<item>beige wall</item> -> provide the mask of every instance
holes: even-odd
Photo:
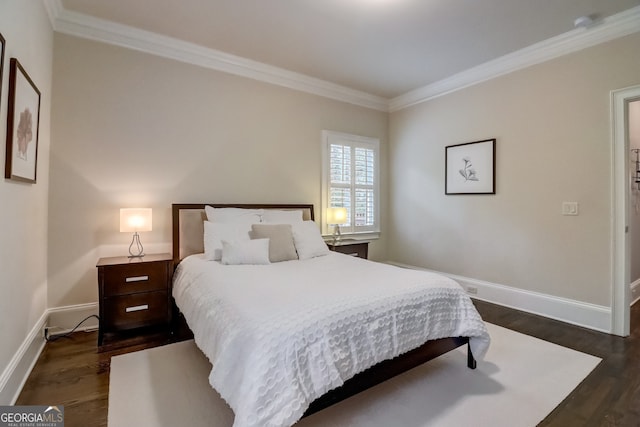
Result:
[[[640,84],[640,32],[632,35],[509,74],[392,114],[390,119],[389,202],[391,215],[389,257],[396,261],[505,285],[605,306],[610,305],[610,215],[611,181],[610,90]],[[444,146],[497,137],[497,194],[489,196],[444,196]],[[580,216],[561,216],[562,201],[577,201],[580,205]]]
[[[129,50],[56,33],[55,40],[51,169],[48,300],[50,307],[95,302],[97,298],[95,263],[100,256],[126,254],[131,236],[118,233],[119,207],[153,207],[154,231],[141,234],[146,252],[170,251],[170,204],[175,202],[314,203],[317,212],[320,208],[321,172],[321,130],[326,129],[375,137],[381,140],[382,158],[386,159],[388,124],[388,114]],[[386,259],[385,243],[383,238],[371,246],[372,258]],[[382,164],[382,183],[386,182],[386,164]],[[387,200],[382,197],[383,219]]]
[[[0,32],[6,40],[3,77],[1,81],[0,114],[0,162],[4,175],[6,125],[7,118],[9,75],[9,58],[16,57],[41,92],[37,176],[37,184],[27,184],[1,178],[0,182],[0,379],[16,353],[46,309],[47,269],[47,197],[49,185],[49,155],[52,55],[53,49],[53,32],[41,1],[22,1],[0,0]],[[0,404],[8,403],[13,396],[5,395],[16,389],[15,378],[10,378],[4,389],[0,388]]]

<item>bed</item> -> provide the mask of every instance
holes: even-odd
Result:
[[[468,345],[467,367],[473,368],[486,351],[490,340],[483,323],[468,297],[456,283],[442,276],[380,264],[335,253],[304,260],[285,261],[269,265],[229,266],[204,258],[204,204],[174,204],[172,208],[174,265],[178,266],[174,277],[173,295],[178,308],[194,334],[195,342],[214,365],[208,380],[232,408],[236,416],[234,427],[265,426],[290,426],[298,420],[460,346]],[[304,220],[314,220],[313,205],[232,205],[206,204],[212,207],[301,211]]]

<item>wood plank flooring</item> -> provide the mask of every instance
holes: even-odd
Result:
[[[577,426],[640,426],[640,304],[636,304],[631,311],[632,336],[624,339],[479,301],[474,301],[479,312],[486,321],[567,347],[603,358],[603,362],[539,425],[564,427]],[[16,405],[39,405],[60,404],[65,405],[65,426],[70,427],[107,426],[108,395],[110,360],[113,356],[163,344],[186,338],[182,332],[175,338],[156,336],[146,342],[130,341],[126,347],[112,349],[99,353],[96,348],[97,332],[76,332],[71,337],[48,343],[28,379]]]

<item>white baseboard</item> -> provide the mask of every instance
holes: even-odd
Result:
[[[390,261],[387,263],[402,267],[435,272],[455,280],[468,290],[470,286],[475,287],[478,293],[470,295],[474,298],[603,332],[611,333],[611,315],[610,308],[540,293],[520,289],[466,277],[449,274]],[[98,313],[98,303],[88,303],[47,309],[36,323],[0,377],[0,405],[14,404],[18,397],[45,344],[42,331],[45,326],[58,328],[51,332],[57,334],[69,331],[88,316]],[[91,318],[75,330],[82,331],[97,329],[98,325],[97,319]],[[640,279],[631,285],[633,302],[640,298]]]
[[[611,333],[611,307],[602,306],[536,292],[516,288],[480,280],[389,261],[388,263],[401,267],[429,271],[443,275],[456,281],[468,291],[470,286],[477,290],[476,294],[469,293],[473,298],[542,316],[602,332]],[[640,280],[638,289],[640,293]]]
[[[630,284],[631,292],[631,296],[630,301],[631,299],[631,305],[635,304],[639,299],[640,301],[640,279],[637,280]]]
[[[86,317],[98,313],[98,303],[93,303],[53,308],[45,310],[0,376],[0,405],[14,405],[28,377],[36,363],[46,343],[42,332],[45,326],[55,326],[59,327],[52,334],[64,333],[69,331]],[[97,329],[98,325],[97,319],[92,318],[76,329],[77,331]]]
[[[0,377],[0,405],[14,405],[30,373],[44,348],[45,342],[42,332],[47,320],[47,311],[45,310],[10,361]]]
[[[56,328],[51,330],[52,335],[69,332],[84,319],[89,316],[98,314],[99,307],[97,302],[69,306],[57,307],[48,309],[48,320],[47,325],[51,328]],[[75,330],[78,331],[86,331],[98,329],[98,320],[95,318],[90,318]]]

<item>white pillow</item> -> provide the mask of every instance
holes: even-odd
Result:
[[[245,241],[250,240],[249,232],[251,231],[251,224],[242,222],[236,223],[215,223],[204,220],[204,240],[205,258],[209,260],[220,260],[222,256],[222,240],[230,241]]]
[[[314,221],[304,221],[292,225],[294,243],[300,260],[308,259],[329,254],[330,251],[320,233],[320,231],[317,225]]]
[[[240,222],[252,224],[259,223],[261,222],[264,209],[225,208],[217,208],[208,205],[204,207],[208,222],[209,221],[219,223],[233,223]]]
[[[273,210],[265,209],[262,215],[262,222],[266,223],[277,224],[292,224],[299,223],[303,221],[303,216],[301,210]]]
[[[269,255],[269,239],[257,239],[253,240],[229,242],[225,240],[222,241],[222,256],[221,263],[227,265],[242,265],[246,264],[255,265],[263,265],[270,264]]]

